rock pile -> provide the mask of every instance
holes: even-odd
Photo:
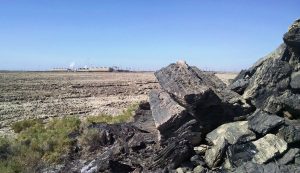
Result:
[[[243,172],[249,173],[290,172],[300,172],[300,20],[296,20],[284,37],[284,43],[272,53],[258,61],[253,67],[243,71],[227,86],[213,74],[203,72],[197,68],[189,66],[183,60],[156,71],[155,75],[160,85],[160,89],[152,90],[149,95],[149,103],[144,103],[137,112],[135,121],[129,124],[104,126],[95,125],[91,127],[106,130],[111,138],[112,142],[106,145],[105,151],[96,159],[83,165],[81,173],[102,172],[176,172],[181,173],[188,172],[192,173]]]

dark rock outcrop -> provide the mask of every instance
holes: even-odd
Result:
[[[258,109],[248,118],[249,124],[249,129],[250,129],[262,135],[264,135],[268,132],[272,130],[274,128],[284,123],[284,119],[275,115],[272,115],[265,112],[259,109]]]
[[[300,172],[299,166],[300,162],[300,108],[300,46],[299,42],[300,20],[297,20],[283,37],[284,42],[273,52],[257,61],[251,68],[241,71],[228,87],[212,73],[206,73],[181,61],[163,68],[155,73],[161,89],[151,91],[149,95],[149,103],[141,103],[132,123],[110,125],[104,124],[93,124],[88,127],[98,129],[101,141],[99,146],[94,147],[99,154],[95,155],[91,154],[86,158],[94,158],[84,162],[72,162],[65,170],[76,172],[80,171],[85,173],[100,172],[183,172],[216,173],[224,172],[267,173],[273,172],[277,173]],[[73,169],[71,165],[79,167],[81,169]],[[206,136],[206,142],[202,139]]]
[[[150,104],[151,106],[152,114],[156,127],[160,133],[160,139],[162,142],[167,140],[168,138],[175,137],[179,137],[184,138],[190,141],[191,143],[196,144],[201,141],[201,131],[199,123],[195,119],[194,117],[189,114],[185,108],[181,106],[171,98],[169,94],[163,91],[159,90],[152,90],[149,95]]]
[[[190,107],[191,108],[195,107],[200,104],[207,107],[218,104],[220,101],[218,97],[215,94],[208,86],[203,83],[202,79],[200,79],[195,71],[184,62],[177,62],[179,63],[169,65],[169,66],[164,68],[154,73],[157,79],[163,90],[167,92],[180,104],[186,107]]]

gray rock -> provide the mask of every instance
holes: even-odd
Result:
[[[223,138],[227,140],[229,144],[234,144],[244,142],[242,143],[249,141],[257,139],[255,133],[248,129],[248,122],[246,121],[239,121],[237,122],[236,122],[224,124],[218,127],[218,128],[207,134],[206,139],[209,142],[215,145],[217,145],[220,139]]]
[[[284,119],[275,115],[272,115],[265,112],[259,109],[258,109],[248,118],[249,124],[249,129],[250,129],[262,135],[264,135],[271,130],[276,127],[284,123]]]
[[[194,155],[194,153],[193,149],[191,146],[188,141],[184,140],[182,141],[169,141],[168,145],[166,147],[159,151],[159,153],[153,157],[152,163],[150,167],[151,169],[160,168],[164,168],[169,167],[170,169],[174,169],[176,168],[182,163],[188,160],[190,160],[188,159]]]
[[[245,163],[239,167],[234,171],[231,172],[236,173],[299,173],[300,171],[300,167],[299,167],[292,165],[277,165],[276,163],[272,163],[264,164],[264,165],[251,162],[246,162],[248,163]]]
[[[239,80],[244,79],[245,79],[245,80],[250,78],[251,76],[250,72],[248,71],[250,70],[241,70],[237,76],[232,80],[231,84],[232,84]]]
[[[256,141],[243,144],[236,144],[228,147],[228,149],[226,153],[229,160],[233,168],[234,167],[238,167],[242,165],[244,163],[248,161],[253,161],[251,162],[262,164],[267,162],[275,157],[276,157],[284,153],[287,149],[287,144],[285,141],[278,137],[272,134],[267,134],[267,135],[260,139]]]
[[[199,104],[207,105],[211,104],[215,104],[218,100],[215,94],[198,76],[193,69],[186,64],[182,62],[179,63],[172,64],[154,73],[157,79],[163,90],[164,90],[170,94],[182,105],[186,107],[193,107]]]
[[[220,162],[222,158],[224,153],[225,153],[228,143],[226,139],[222,138],[221,137],[218,141],[218,143],[210,149],[206,151],[204,159],[207,164],[208,167],[213,168],[217,166]]]
[[[237,80],[233,83],[229,85],[229,89],[241,95],[242,95],[247,87],[248,87],[249,83],[249,79],[240,79],[238,80]]]
[[[289,77],[291,73],[292,69],[290,65],[286,62],[278,59],[267,59],[261,66],[257,68],[256,72],[254,74],[250,79],[249,85],[246,89],[243,95],[243,98],[247,100],[251,100],[251,103],[257,107],[257,108],[261,108],[263,109],[266,104],[266,100],[273,95],[277,95],[280,91],[285,90],[288,88],[290,80]]]
[[[285,91],[285,92],[278,96],[274,95],[269,98],[266,102],[267,103],[264,109],[266,111],[274,114],[278,114],[282,112],[286,112],[290,114],[290,117],[287,118],[293,119],[293,118],[295,119],[300,117],[300,94],[295,94],[290,91]]]
[[[294,89],[300,89],[300,71],[292,73],[291,78],[290,86]]]
[[[155,136],[155,134],[147,133],[136,133],[128,142],[128,147],[129,147],[134,150],[140,150],[138,149],[146,147],[146,144],[151,144],[155,143],[156,134]]]
[[[210,146],[202,144],[203,145],[201,145],[194,147],[194,151],[198,154],[200,155],[205,154],[205,153],[209,148],[210,150]]]
[[[149,95],[150,104],[153,118],[155,123],[156,128],[159,130],[160,136],[160,142],[164,142],[168,139],[172,137],[186,139],[194,145],[200,144],[202,138],[201,137],[202,133],[199,122],[192,116],[186,111],[186,109],[173,100],[168,93],[161,90],[152,90]]]
[[[288,152],[283,155],[284,156],[280,158],[277,162],[278,164],[285,165],[291,162],[295,159],[296,155],[300,153],[300,149],[298,148],[292,148],[288,150]]]
[[[287,33],[285,33],[283,39],[286,44],[291,47],[297,50],[300,50],[300,19],[299,19],[295,21],[290,27]]]
[[[282,127],[278,130],[277,136],[285,140],[288,144],[292,144],[300,142],[300,129],[295,127],[294,125],[286,125]]]
[[[297,154],[295,157],[295,165],[296,165],[300,166],[300,154]]]
[[[203,157],[201,157],[198,155],[194,155],[194,156],[190,158],[191,163],[195,166],[201,165],[201,166],[205,165],[205,163],[202,158]]]
[[[203,166],[199,165],[193,169],[193,173],[205,173],[206,171],[206,170]]]

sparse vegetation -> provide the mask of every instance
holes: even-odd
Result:
[[[91,116],[87,117],[86,121],[89,123],[106,123],[110,124],[121,123],[130,121],[134,113],[133,112],[138,109],[138,104],[137,103],[130,105],[127,109],[123,110],[123,111],[120,115],[114,116],[104,114],[96,116]]]
[[[93,151],[100,146],[102,141],[101,140],[101,135],[100,135],[98,130],[96,129],[85,129],[81,136],[80,135],[79,141],[81,145],[89,151]]]
[[[36,172],[40,165],[62,162],[68,152],[74,140],[69,136],[73,133],[79,130],[80,120],[76,118],[64,118],[62,119],[56,119],[51,121],[47,123],[42,123],[42,121],[30,121],[26,120],[15,123],[13,127],[16,132],[19,132],[15,140],[9,141],[6,138],[0,139],[0,172]]]

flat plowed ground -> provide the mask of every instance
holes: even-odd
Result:
[[[51,117],[72,116],[76,116],[83,117],[91,115],[98,115],[103,114],[116,115],[129,106],[139,101],[147,100],[149,91],[159,87],[157,82],[153,73],[149,72],[139,73],[110,73],[100,72],[90,73],[68,72],[4,72],[0,74],[0,135],[7,132],[11,123],[17,121],[28,118],[39,118],[46,119]],[[233,76],[231,75],[222,74],[221,77],[225,82]]]

